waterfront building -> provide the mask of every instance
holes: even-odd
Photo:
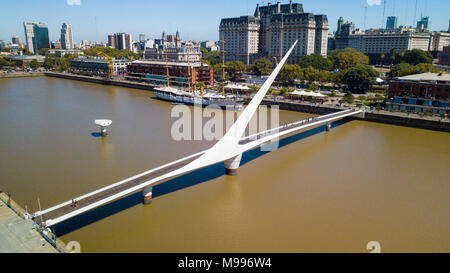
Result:
[[[391,110],[422,113],[445,114],[450,114],[450,74],[438,73],[422,73],[424,74],[419,74],[400,77],[390,81],[388,96],[386,103],[386,107]]]
[[[225,59],[227,61],[240,61],[247,65],[254,62],[254,60],[258,58],[259,52],[260,24],[258,19],[253,16],[243,16],[236,18],[226,18],[221,20],[220,27],[220,40],[224,42],[221,46],[221,51],[224,51]],[[223,54],[220,54],[222,59]]]
[[[132,38],[131,34],[125,33],[117,33],[113,35],[108,35],[108,46],[121,50],[125,49],[131,51],[132,49]]]
[[[390,54],[391,49],[402,50],[420,49],[426,51],[432,51],[433,43],[438,45],[436,48],[442,47],[445,42],[444,35],[438,34],[433,34],[429,32],[419,32],[413,28],[402,27],[390,29],[371,29],[364,31],[355,28],[352,22],[342,23],[341,18],[338,22],[338,29],[335,38],[336,49],[343,49],[348,47],[353,48],[365,54]]]
[[[216,43],[216,42],[209,40],[211,41],[205,41],[200,43],[200,45],[201,47],[206,49],[207,51],[208,49],[208,52],[214,51],[218,51],[219,50],[219,46]]]
[[[27,46],[27,50],[33,53],[37,54],[41,49],[46,48],[50,48],[50,43],[48,29],[48,24],[40,22],[38,23],[30,23],[24,22],[25,37]]]
[[[315,15],[311,13],[305,13],[302,4],[290,2],[287,4],[282,4],[278,1],[274,6],[270,3],[266,6],[257,5],[254,15],[222,19],[219,28],[220,40],[224,42],[223,49],[226,61],[239,60],[246,64],[252,63],[255,59],[265,57],[272,60],[275,57],[279,59],[284,56],[293,43],[298,39],[298,44],[291,55],[288,60],[289,63],[296,63],[303,57],[310,54],[320,54],[326,57],[328,42],[328,23],[326,15]]]
[[[52,54],[56,56],[57,57],[63,57],[66,55],[84,55],[84,52],[81,50],[73,50],[55,49],[51,49],[47,51],[48,54]]]
[[[65,23],[62,25],[61,32],[61,38],[60,40],[62,49],[69,50],[74,49],[74,42],[72,29],[72,25],[70,24]]]
[[[450,33],[444,32],[434,32],[432,33],[431,34],[431,40],[429,52],[430,51],[434,53],[435,52],[442,52],[444,47],[446,46],[450,46]]]
[[[70,73],[81,75],[90,76],[95,76],[106,77],[108,73],[108,66],[107,62],[104,58],[100,57],[77,57],[71,61],[70,66]],[[124,77],[127,73],[127,68],[130,63],[128,60],[118,59],[112,59],[113,67],[113,77]]]
[[[128,75],[125,79],[136,81],[146,82],[160,84],[167,84],[167,67],[169,70],[170,82],[174,84],[183,85],[188,85],[188,78],[191,78],[191,85],[195,84],[198,82],[203,82],[207,85],[214,85],[214,70],[206,64],[199,62],[192,63],[182,62],[169,62],[161,61],[141,60],[137,60],[128,65]],[[191,72],[191,76],[189,77],[189,65]]]
[[[201,48],[200,44],[196,44],[190,41],[182,42],[178,31],[175,35],[166,35],[164,31],[161,39],[151,40],[145,43],[144,55],[144,59],[149,60],[166,60],[173,62],[200,62],[202,57]]]
[[[36,60],[38,63],[43,64],[45,60],[45,56],[35,55],[31,55],[29,56],[25,55],[21,56],[19,55],[15,55],[11,54],[4,57],[5,59],[6,60],[10,62],[14,62],[16,66],[22,67],[30,63],[34,60]]]
[[[397,16],[388,16],[387,19],[386,25],[386,29],[395,29],[397,28],[397,24],[398,18]]]

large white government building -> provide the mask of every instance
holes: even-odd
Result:
[[[224,50],[225,61],[233,61],[237,60],[247,64],[253,63],[256,59],[265,57],[271,60],[284,56],[295,41],[298,40],[298,45],[288,59],[288,63],[297,63],[302,57],[312,54],[316,54],[327,55],[328,37],[328,21],[326,15],[315,15],[311,13],[305,13],[302,4],[289,2],[289,4],[282,4],[279,2],[273,5],[269,2],[267,6],[257,6],[253,16],[244,16],[233,18],[226,18],[222,19],[219,30],[220,36],[220,41],[223,41],[223,45],[220,50]]]

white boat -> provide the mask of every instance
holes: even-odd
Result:
[[[244,109],[243,102],[235,98],[231,98],[225,97],[221,95],[213,93],[207,93],[202,96],[198,94],[194,94],[177,88],[165,86],[160,86],[162,87],[157,87],[152,91],[154,95],[160,99],[174,103],[179,103],[191,105],[200,105],[204,107],[211,105],[216,105],[224,109],[228,110],[241,111]]]

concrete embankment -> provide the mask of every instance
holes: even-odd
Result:
[[[372,110],[367,109],[364,117],[352,117],[352,119],[362,120],[372,122],[382,123],[415,128],[446,132],[450,132],[450,119],[443,119],[435,117],[422,117],[417,115],[402,113],[384,111]],[[269,105],[279,105],[280,110],[285,110],[309,113],[320,115],[324,115],[347,109],[345,107],[341,107],[317,104],[309,104],[305,103],[265,99],[262,104]]]
[[[65,79],[75,80],[93,83],[123,87],[129,88],[133,88],[137,89],[146,90],[150,91],[153,90],[154,86],[148,84],[135,82],[119,80],[108,80],[103,78],[83,76],[81,75],[76,75],[64,73],[46,72],[45,75],[51,77],[55,77]]]
[[[353,117],[354,119],[409,127],[424,129],[447,132],[450,132],[450,120],[445,120],[434,117],[423,117],[415,115],[409,115],[405,113],[398,113],[385,111],[367,110],[364,118],[360,117]],[[295,111],[320,115],[324,115],[347,109],[347,107],[341,107],[322,104],[318,104],[306,103],[294,101],[282,100],[264,99],[262,104],[269,106],[272,105],[278,105],[281,110]],[[153,90],[154,86],[148,84],[128,81],[114,80],[105,80],[107,79],[62,73],[46,72],[44,75],[52,77],[89,82],[94,83],[146,90],[150,91]]]
[[[0,74],[0,79],[3,78],[17,78],[34,77],[38,77],[45,76],[45,74],[41,72],[29,72],[25,73],[25,72],[23,73],[8,73]]]
[[[33,226],[33,221],[27,217],[26,211],[6,194],[0,192],[0,253],[52,253],[65,252],[66,246],[60,239],[56,239],[54,245],[50,244]]]

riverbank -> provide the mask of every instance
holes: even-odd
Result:
[[[401,126],[446,132],[450,132],[450,120],[437,117],[420,116],[415,114],[411,114],[398,112],[392,112],[381,110],[372,110],[366,106],[364,116],[358,117],[350,117],[353,119]],[[265,98],[262,104],[270,106],[271,105],[279,105],[280,110],[285,110],[324,115],[347,109],[349,107],[343,106],[334,106],[315,103],[311,103],[289,100],[280,100]]]
[[[352,117],[355,119],[373,122],[431,130],[437,131],[450,132],[450,120],[436,117],[430,117],[398,112],[392,112],[381,110],[371,110],[367,107],[364,117]],[[280,110],[285,110],[323,115],[347,109],[349,108],[345,106],[334,106],[325,104],[309,103],[286,99],[278,100],[274,98],[265,98],[262,103],[265,105],[279,105]],[[107,80],[103,78],[83,76],[65,73],[45,72],[46,76],[94,83],[108,85],[145,90],[152,91],[155,86],[144,83],[140,83],[122,80]],[[244,98],[248,101],[252,98],[248,96]]]
[[[0,74],[0,79],[3,78],[17,78],[34,77],[40,77],[45,76],[45,73],[41,72],[18,72],[16,73],[6,73]]]
[[[0,193],[0,253],[61,253],[65,252],[65,246],[64,242],[57,238],[55,244],[50,244],[44,236],[33,227],[33,223],[26,211],[6,194],[4,193]]]
[[[97,77],[93,77],[63,73],[49,72],[45,72],[44,75],[46,76],[60,78],[87,82],[121,87],[132,88],[150,91],[152,91],[155,86],[147,84],[123,80],[108,80],[104,78]]]

